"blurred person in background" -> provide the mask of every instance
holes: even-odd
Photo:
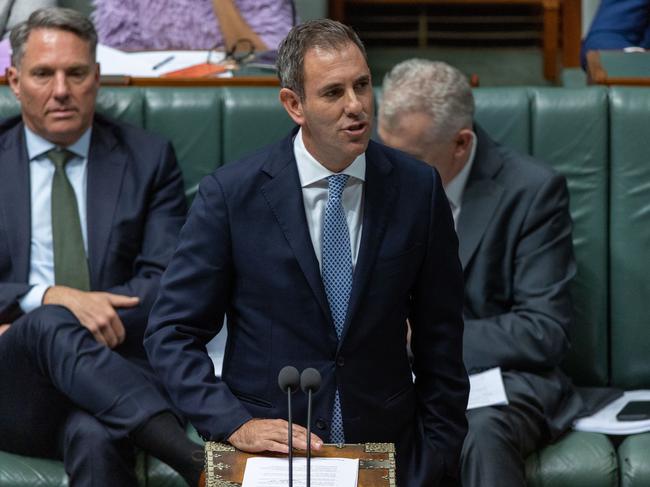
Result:
[[[0,38],[7,38],[12,28],[22,21],[26,20],[31,13],[36,9],[55,6],[56,0],[0,0]]]
[[[600,5],[588,32],[582,44],[581,55],[581,62],[584,69],[586,66],[586,52],[591,50],[621,49],[642,51],[650,47],[650,0],[603,0]]]
[[[239,39],[247,39],[251,41],[256,51],[275,50],[293,25],[295,18],[293,0],[94,0],[95,11],[93,17],[102,44],[125,50],[172,49],[192,49],[231,48]]]

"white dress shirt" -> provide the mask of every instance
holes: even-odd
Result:
[[[57,146],[24,127],[30,172],[31,226],[29,284],[33,286],[19,301],[21,309],[26,313],[40,306],[47,287],[54,285],[54,264],[51,210],[51,194],[52,182],[55,170],[54,165],[45,153]],[[65,166],[65,170],[76,196],[85,250],[87,254],[86,206],[87,169],[87,160],[92,128],[88,128],[78,141],[66,148],[75,155]]]
[[[314,250],[319,263],[322,269],[322,229],[325,209],[328,197],[328,184],[327,177],[337,174],[327,169],[314,158],[305,147],[302,137],[302,130],[301,128],[294,139],[294,152],[301,184],[304,207],[308,227]],[[342,204],[346,217],[350,238],[353,269],[356,264],[362,232],[363,214],[363,197],[366,167],[365,152],[359,156],[345,169],[340,174],[346,174],[350,176],[343,191],[342,198]]]
[[[448,182],[444,189],[451,208],[455,228],[457,228],[458,221],[461,210],[463,196],[467,181],[473,165],[475,157],[477,136],[472,132],[472,137],[470,154],[465,165],[461,170],[452,180]]]

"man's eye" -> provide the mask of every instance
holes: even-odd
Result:
[[[50,72],[46,70],[37,70],[32,72],[32,75],[37,78],[43,78],[51,75],[51,72]]]
[[[369,82],[366,80],[358,82],[356,85],[355,84],[357,90],[363,90],[369,86]]]
[[[87,72],[86,70],[73,70],[69,72],[68,71],[68,76],[72,78],[78,79],[82,79],[86,76]]]

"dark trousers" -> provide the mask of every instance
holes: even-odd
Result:
[[[18,454],[63,459],[72,486],[137,485],[133,471],[133,449],[128,438],[129,434],[153,416],[170,408],[162,394],[139,367],[105,346],[98,343],[67,309],[57,306],[43,306],[17,320],[0,338],[0,449]]]
[[[496,406],[474,409],[467,412],[469,428],[463,447],[461,458],[461,475],[463,487],[526,487],[525,468],[525,458],[541,446],[548,438],[546,423],[543,409],[530,387],[522,380],[513,380],[506,374],[504,378],[509,404],[505,406]]]

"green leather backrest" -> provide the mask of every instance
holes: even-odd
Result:
[[[176,152],[183,175],[187,198],[191,199],[195,194],[201,179],[212,172],[222,164],[222,93],[220,89],[202,88],[146,88],[144,95],[145,128],[165,136],[171,141]]]
[[[573,240],[578,272],[572,284],[574,319],[571,335],[572,348],[565,362],[565,368],[578,385],[608,385],[608,271],[607,267],[608,175],[608,153],[607,90],[602,88],[578,89],[542,88],[531,90],[532,154],[548,163],[567,178],[570,194],[570,209],[573,222]]]
[[[476,88],[474,92],[476,109],[475,119],[490,135],[493,139],[503,144],[525,153],[530,153],[532,148],[531,137],[531,121],[529,96],[527,88]]]
[[[279,101],[279,89],[274,87],[248,88],[243,87],[239,88],[223,88],[223,150],[222,155],[224,163],[231,162],[274,142],[287,135],[294,124]]]
[[[612,384],[620,387],[633,388],[650,388],[650,125],[650,88],[621,88],[610,89],[611,150],[610,247],[611,283],[610,289],[611,307],[611,340],[612,344],[611,363]]]
[[[141,89],[137,88],[116,87],[102,87],[99,92],[97,102],[97,111],[102,114],[128,122],[137,126],[143,126],[144,114],[143,94]],[[20,113],[20,106],[8,86],[0,86],[0,119],[16,115]]]
[[[0,86],[0,120],[9,117],[14,116],[20,113],[20,108],[18,103],[12,92],[10,90],[8,86]]]
[[[607,94],[605,89],[586,90],[510,88],[479,88],[474,90],[477,122],[499,142],[535,156],[546,162],[567,178],[571,198],[570,209],[574,224],[573,237],[578,270],[572,289],[574,308],[574,323],[571,335],[572,347],[565,362],[565,368],[577,384],[584,385],[606,385],[608,381],[607,297]]]

